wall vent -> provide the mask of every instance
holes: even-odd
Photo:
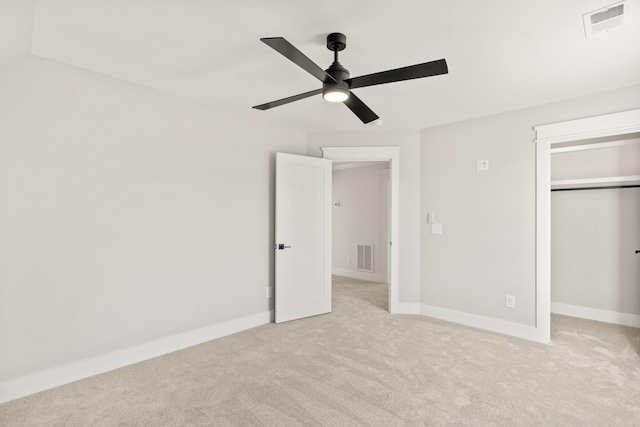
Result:
[[[625,0],[625,1],[618,2],[592,12],[583,15],[583,19],[585,31],[585,35],[589,37],[595,34],[608,31],[621,26],[629,19],[630,3]]]
[[[357,264],[356,269],[360,271],[373,272],[373,245],[369,244],[358,244],[356,249],[357,253]]]

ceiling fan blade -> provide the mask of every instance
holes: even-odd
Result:
[[[362,101],[352,92],[344,103],[364,124],[369,123],[380,118],[377,115]]]
[[[319,80],[323,82],[327,79],[335,81],[328,73],[317,65],[285,39],[281,37],[275,37],[271,38],[261,38],[260,40],[271,47],[278,52],[315,77]]]
[[[270,102],[252,107],[253,108],[261,110],[266,110],[305,98],[322,93],[322,89],[315,90],[296,95],[275,101]]]
[[[345,80],[349,84],[351,89],[401,81],[438,75],[447,74],[448,70],[447,64],[445,59],[433,61],[396,69],[361,76]]]

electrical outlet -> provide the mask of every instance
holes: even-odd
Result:
[[[489,170],[489,160],[478,160],[477,163],[477,171],[485,171]]]
[[[431,224],[431,234],[443,234],[443,229],[442,224]]]
[[[267,287],[265,293],[267,299],[271,297],[271,288],[269,287]]]
[[[351,257],[346,257],[346,261],[349,265],[351,262]]]
[[[515,296],[511,295],[506,295],[505,298],[505,306],[509,308],[515,308]]]

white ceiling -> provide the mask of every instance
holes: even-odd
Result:
[[[614,0],[496,0],[481,2],[474,0],[450,2],[432,0],[390,1],[369,0],[345,1],[254,0],[238,1],[172,0],[45,0],[36,2],[31,53],[226,109],[249,121],[259,115],[301,131],[341,131],[378,129],[366,127],[343,105],[326,103],[318,96],[267,111],[253,110],[250,106],[319,88],[319,81],[258,40],[262,37],[283,36],[324,69],[332,62],[332,53],[325,48],[325,36],[331,32],[343,32],[347,37],[348,48],[340,54],[340,61],[355,76],[443,58],[448,60],[449,75],[358,89],[356,94],[385,121],[382,129],[418,129],[628,86],[640,83],[640,0],[630,0],[636,13],[630,25],[586,39],[581,15],[610,4]]]

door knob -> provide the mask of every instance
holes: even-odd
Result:
[[[291,248],[291,246],[287,246],[284,244],[278,244],[277,247],[278,250],[283,250],[287,248]]]

